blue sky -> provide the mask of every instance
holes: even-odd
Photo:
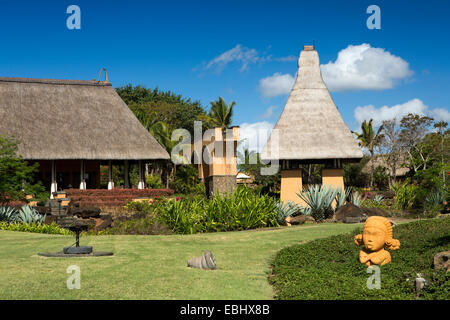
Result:
[[[450,31],[450,1],[260,1],[79,1],[1,1],[0,14],[0,28],[2,47],[0,51],[0,76],[69,79],[97,79],[100,68],[106,67],[114,87],[132,83],[169,90],[202,102],[205,107],[219,96],[236,103],[234,124],[244,125],[243,132],[274,124],[281,112],[287,99],[289,79],[295,76],[298,56],[303,47],[315,41],[322,65],[331,64],[329,69],[337,74],[328,83],[333,98],[350,129],[357,129],[362,118],[373,115],[380,121],[388,115],[397,115],[412,109],[448,121],[450,105]],[[66,27],[67,7],[74,4],[81,8],[81,30],[70,30]],[[368,5],[377,4],[381,10],[381,30],[369,30],[366,25]],[[279,91],[265,92],[262,83],[264,78]],[[367,77],[377,77],[378,87],[370,87]],[[338,71],[358,68],[346,75]],[[348,54],[337,62],[339,52]]]

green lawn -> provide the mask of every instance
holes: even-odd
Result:
[[[350,224],[320,224],[285,227],[268,230],[202,234],[190,235],[148,236],[89,236],[81,238],[81,245],[92,245],[96,251],[113,251],[115,256],[109,257],[75,258],[49,258],[38,256],[36,252],[55,252],[74,242],[74,237],[5,231],[0,231],[0,299],[273,299],[274,292],[267,279],[271,261],[278,250],[287,246],[333,235],[350,232],[360,225]],[[211,250],[217,260],[218,270],[209,271],[187,268],[186,261],[190,258],[201,255],[205,249]],[[78,265],[81,270],[81,289],[67,290],[66,281],[70,275],[65,272],[69,265]]]

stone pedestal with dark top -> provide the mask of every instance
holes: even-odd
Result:
[[[231,193],[235,190],[237,186],[236,179],[236,175],[215,175],[205,178],[205,185],[208,198],[215,195],[218,193],[224,195]]]

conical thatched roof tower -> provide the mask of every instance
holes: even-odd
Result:
[[[291,200],[299,203],[299,199],[295,193],[302,188],[302,174],[298,164],[323,163],[326,167],[322,173],[323,179],[322,183],[343,187],[342,168],[342,162],[359,161],[363,155],[361,150],[352,136],[351,132],[343,120],[322,78],[318,54],[312,46],[305,46],[298,60],[298,69],[295,83],[290,93],[283,111],[275,126],[273,131],[262,153],[262,159],[271,160],[279,160],[282,167],[282,200]]]

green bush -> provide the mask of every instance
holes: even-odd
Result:
[[[154,211],[160,222],[166,225],[176,233],[185,234],[191,234],[201,232],[211,232],[220,231],[243,230],[264,227],[279,226],[280,218],[276,209],[276,200],[266,195],[259,195],[249,188],[243,187],[228,195],[222,196],[218,194],[211,199],[207,199],[201,196],[189,199],[181,199],[181,198],[165,200],[156,203]]]
[[[66,235],[73,234],[69,230],[61,228],[57,224],[53,222],[52,224],[36,223],[11,222],[0,221],[0,230],[27,232],[37,233],[54,234]]]
[[[133,219],[122,221],[115,221],[112,227],[102,231],[95,233],[98,235],[115,235],[119,234],[128,235],[145,235],[166,234],[170,234],[171,232],[166,226],[160,223],[152,216],[149,216],[141,218]]]
[[[381,267],[381,289],[368,289],[366,285],[368,277],[367,267],[358,261],[360,248],[355,245],[353,241],[354,235],[361,232],[361,227],[350,234],[340,235],[296,245],[280,250],[273,261],[273,271],[269,279],[276,290],[276,297],[283,300],[296,299],[363,299],[450,299],[450,273],[446,273],[446,269],[434,270],[432,266],[433,258],[436,253],[450,249],[450,219],[444,218],[438,218],[409,223],[400,225],[394,228],[394,238],[399,239],[401,243],[400,249],[396,251],[391,251],[392,262]],[[417,298],[413,282],[418,272],[430,283]]]
[[[378,201],[374,199],[372,200],[368,198],[366,199],[364,199],[360,204],[361,207],[372,208],[379,208],[386,211],[391,211],[391,209],[387,203],[387,201]]]
[[[402,184],[400,183],[393,183],[391,187],[396,194],[394,200],[396,205],[398,209],[409,209],[413,207],[418,199],[418,194],[419,188],[415,185],[406,182]]]
[[[149,175],[145,177],[145,182],[148,188],[151,189],[160,189],[165,188],[165,187],[161,180],[160,176],[156,175],[149,174]]]
[[[182,165],[177,168],[176,174],[173,179],[174,180],[169,183],[169,187],[174,190],[176,194],[182,194],[186,195],[191,194],[200,195],[204,195],[206,192],[204,185],[198,177],[198,170],[191,165]]]

